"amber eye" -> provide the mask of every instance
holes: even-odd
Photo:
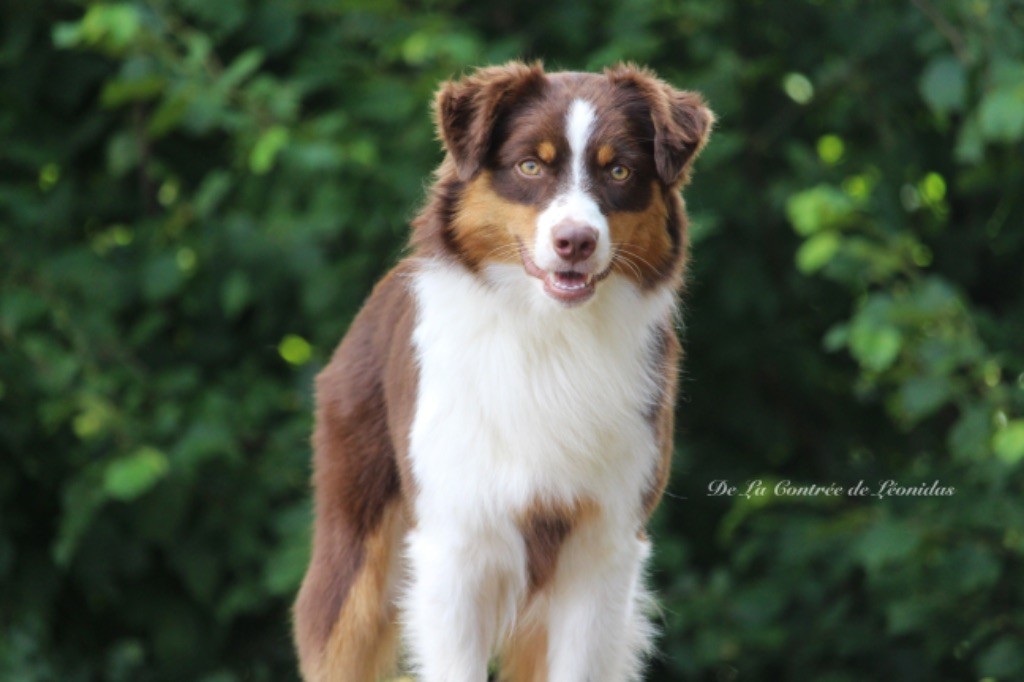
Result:
[[[536,159],[527,159],[520,162],[517,167],[520,172],[525,176],[534,177],[539,176],[542,172],[542,166]]]
[[[630,177],[631,171],[627,168],[620,165],[615,165],[608,171],[613,180],[621,182]]]

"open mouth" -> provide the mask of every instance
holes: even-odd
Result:
[[[571,303],[580,302],[591,296],[596,289],[594,282],[594,276],[576,271],[548,272],[543,279],[546,292],[562,301]]]
[[[564,304],[571,305],[579,304],[589,299],[595,293],[597,283],[606,277],[610,273],[610,269],[598,274],[588,273],[573,269],[561,270],[552,272],[541,269],[534,262],[524,247],[520,243],[520,252],[524,267],[528,274],[539,279],[543,282],[545,293]]]

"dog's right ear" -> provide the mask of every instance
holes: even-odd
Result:
[[[490,147],[493,130],[500,114],[516,101],[540,90],[546,80],[541,62],[529,64],[510,62],[501,66],[484,67],[456,81],[449,81],[443,84],[435,98],[435,117],[438,134],[455,165],[459,177],[464,181],[470,180],[480,171]]]

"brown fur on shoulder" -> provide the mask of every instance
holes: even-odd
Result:
[[[313,555],[294,610],[296,640],[305,680],[370,680],[369,669],[386,668],[387,652],[392,635],[384,636],[394,622],[393,609],[386,601],[395,537],[400,537],[409,517],[399,490],[408,484],[407,449],[415,392],[415,368],[409,348],[415,310],[404,280],[409,268],[399,268],[378,284],[362,312],[356,318],[327,368],[317,378],[317,416],[313,439],[315,508]],[[359,670],[350,678],[327,674],[329,670]]]

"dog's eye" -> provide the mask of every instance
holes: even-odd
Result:
[[[631,176],[631,170],[624,166],[616,165],[609,170],[609,174],[613,180],[620,182],[625,180]]]
[[[529,177],[536,177],[542,174],[542,166],[536,159],[527,159],[520,162],[517,167],[520,173]]]

